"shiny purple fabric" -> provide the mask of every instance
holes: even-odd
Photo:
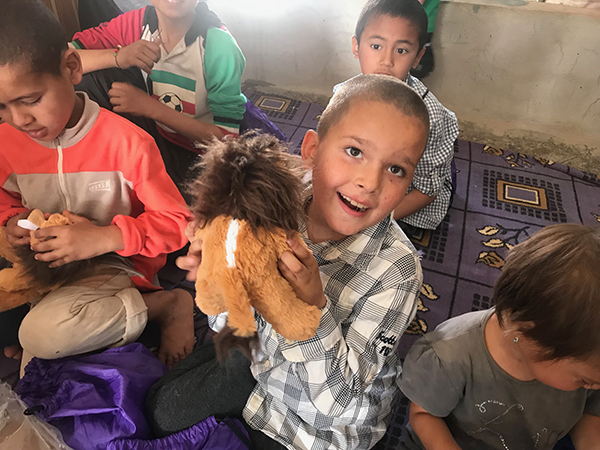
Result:
[[[24,376],[20,382],[18,391],[24,402],[31,407],[38,406],[44,409],[37,413],[40,418],[48,422],[60,430],[66,443],[76,450],[99,450],[107,448],[108,443],[119,438],[152,439],[152,435],[144,414],[145,398],[150,387],[166,372],[167,368],[147,349],[138,342],[124,347],[110,349],[98,354],[65,358],[54,360],[43,360],[35,358],[27,365]]]
[[[236,419],[226,419],[218,424],[213,415],[190,428],[166,437],[149,441],[131,439],[117,440],[110,443],[106,450],[230,450],[249,450],[249,436],[240,421]]]
[[[258,130],[276,137],[283,142],[287,142],[288,139],[277,127],[260,108],[256,107],[249,99],[246,104],[246,111],[240,124],[240,134],[249,130]]]

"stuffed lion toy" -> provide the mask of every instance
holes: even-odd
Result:
[[[9,243],[6,237],[5,227],[0,227],[0,260],[4,259],[7,263],[1,264],[6,267],[0,270],[0,312],[8,310],[41,298],[53,290],[68,282],[72,279],[79,276],[88,267],[89,263],[77,261],[54,269],[49,268],[49,263],[42,262],[35,259],[35,254],[27,245],[15,249]],[[29,215],[24,225],[33,230],[40,228],[70,224],[69,220],[61,214],[52,214],[46,220],[44,213],[39,210],[33,210]],[[31,241],[34,245],[37,241],[32,235]]]
[[[273,326],[274,330],[286,339],[303,340],[315,336],[322,314],[319,309],[300,300],[290,285],[278,271],[277,264],[282,253],[289,249],[286,239],[298,236],[299,221],[304,215],[302,172],[300,159],[285,152],[285,146],[273,136],[249,133],[237,139],[226,138],[222,141],[213,141],[208,147],[201,166],[202,173],[192,186],[192,192],[196,199],[193,209],[197,228],[194,235],[202,242],[202,259],[197,273],[196,290],[196,303],[203,312],[213,316],[228,311],[227,324],[232,334],[240,338],[254,338],[257,330],[254,310]]]

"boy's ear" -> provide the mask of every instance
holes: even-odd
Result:
[[[358,50],[359,52],[359,43],[355,35],[353,35],[352,38],[352,51],[355,59],[358,59],[359,55]]]
[[[319,143],[319,138],[317,133],[313,130],[308,130],[305,135],[302,144],[301,151],[301,155],[303,162],[304,166],[308,169],[312,169],[315,153],[318,147]]]
[[[66,75],[73,85],[77,85],[81,82],[83,74],[83,69],[81,60],[80,56],[74,48],[68,48],[63,55],[62,60],[62,69],[64,74]]]
[[[425,53],[426,49],[425,45],[418,54],[415,59],[412,66],[412,69],[415,69],[419,63],[421,59]]]

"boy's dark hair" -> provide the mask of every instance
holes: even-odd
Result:
[[[517,326],[524,336],[538,344],[542,349],[539,360],[552,360],[564,358],[586,359],[600,351],[600,228],[574,224],[561,224],[544,228],[527,241],[516,246],[510,252],[506,263],[494,289],[494,297],[497,315],[502,327],[507,321]]]
[[[355,103],[366,100],[380,102],[391,105],[407,116],[414,116],[423,123],[428,132],[430,123],[428,111],[421,97],[405,83],[391,76],[368,74],[357,76],[349,80],[340,87],[331,99],[320,119],[317,128],[319,139],[324,139],[331,127],[338,123]]]
[[[1,0],[0,7],[0,66],[22,62],[27,62],[35,73],[46,73],[56,75],[61,75],[61,60],[63,52],[68,48],[66,36],[60,24],[51,11],[38,0]]]
[[[364,6],[359,16],[355,30],[355,36],[359,45],[362,34],[368,23],[375,16],[386,15],[395,18],[403,18],[407,20],[416,27],[418,32],[419,46],[420,51],[428,41],[428,18],[422,4],[417,0],[369,0]]]

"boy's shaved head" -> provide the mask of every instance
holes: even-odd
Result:
[[[419,95],[405,83],[391,76],[370,74],[356,76],[345,83],[336,91],[322,115],[317,127],[317,132],[319,139],[323,140],[332,126],[338,123],[350,109],[353,104],[363,101],[381,102],[392,106],[407,116],[415,117],[422,122],[426,130],[429,130],[430,123],[427,108]]]
[[[418,32],[419,46],[421,50],[427,41],[428,18],[422,4],[417,0],[369,0],[364,6],[360,14],[355,30],[355,36],[359,45],[362,34],[370,20],[375,16],[386,15],[395,18],[404,18],[414,25]]]
[[[64,32],[58,21],[49,9],[38,0],[1,0],[0,7],[0,66],[24,62],[30,65],[31,69],[37,73],[45,73],[60,75],[61,71],[61,58],[63,53],[67,48],[67,40]]]

